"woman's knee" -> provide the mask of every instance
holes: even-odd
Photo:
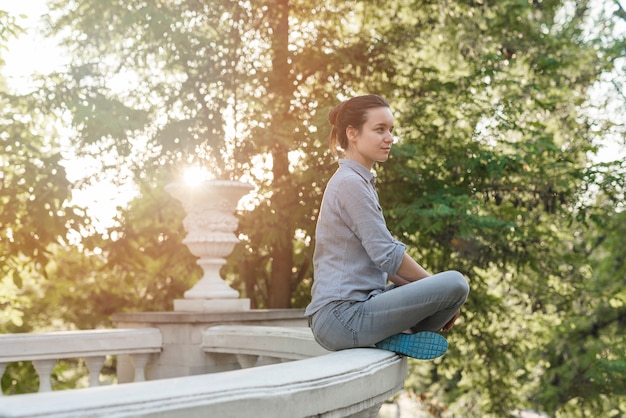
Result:
[[[466,299],[470,291],[469,284],[467,280],[464,275],[459,272],[455,270],[445,271],[447,281],[449,286],[450,286],[450,290],[453,294],[457,295],[464,300]]]

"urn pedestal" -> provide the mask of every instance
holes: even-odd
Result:
[[[252,186],[244,182],[225,180],[208,180],[197,184],[180,182],[168,184],[165,189],[168,193],[181,202],[186,213],[183,223],[188,234],[183,241],[193,255],[199,258],[197,262],[203,270],[203,277],[189,290],[184,293],[184,299],[174,300],[174,311],[197,312],[215,312],[244,311],[250,309],[250,299],[239,298],[239,292],[229,286],[220,276],[220,269],[226,262],[226,258],[240,240],[233,234],[239,222],[234,214],[239,200],[252,190]]]

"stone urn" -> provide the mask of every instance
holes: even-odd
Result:
[[[193,255],[199,258],[197,262],[203,270],[203,277],[189,290],[184,293],[184,299],[174,300],[174,311],[205,312],[242,311],[250,309],[250,299],[239,299],[239,292],[229,286],[220,276],[221,268],[239,240],[234,233],[238,225],[238,220],[234,214],[239,200],[254,188],[249,184],[230,180],[207,180],[199,183],[176,182],[166,185],[165,190],[172,196],[181,202],[186,213],[183,223],[188,234],[183,241]]]

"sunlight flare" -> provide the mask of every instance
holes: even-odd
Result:
[[[197,185],[205,181],[215,179],[215,176],[205,167],[196,166],[192,166],[185,169],[183,175],[184,182],[190,185]]]

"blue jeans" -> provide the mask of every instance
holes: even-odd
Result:
[[[443,326],[448,323],[465,302],[469,293],[469,286],[463,275],[456,271],[446,271],[402,286],[394,287],[364,301],[335,301],[325,306],[314,314],[311,319],[311,328],[317,342],[323,347],[329,350],[337,350],[360,347],[369,347],[390,336],[411,329],[416,332],[421,331],[440,331]]]

